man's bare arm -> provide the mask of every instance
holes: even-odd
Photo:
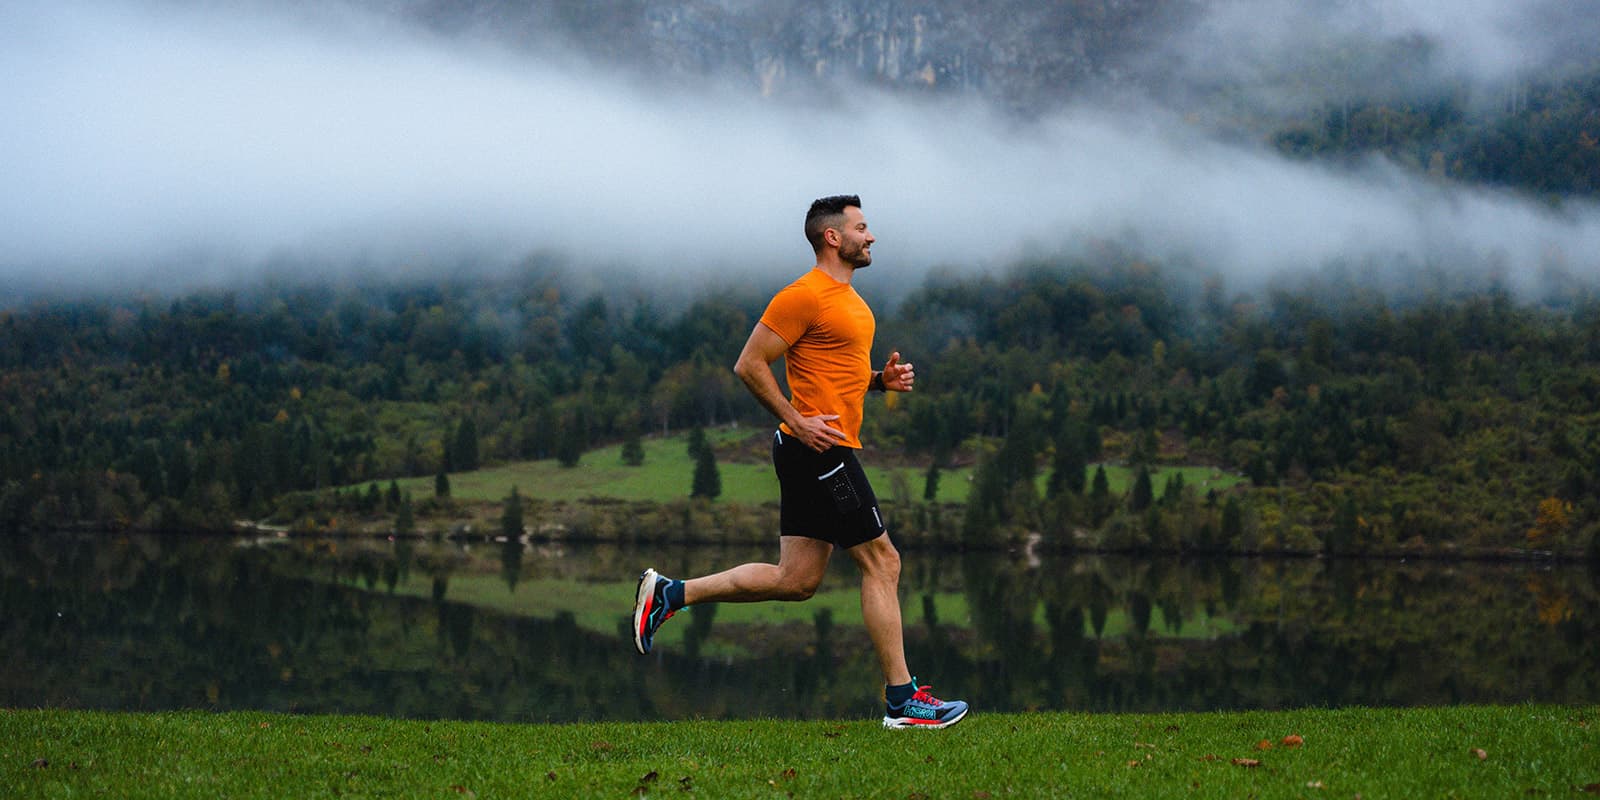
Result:
[[[825,423],[837,419],[839,415],[802,416],[783,394],[770,365],[786,352],[790,345],[764,324],[757,322],[734,367],[734,371],[744,383],[753,396],[808,446],[820,452],[843,441],[845,434]]]

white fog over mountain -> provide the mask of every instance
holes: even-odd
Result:
[[[1569,68],[1598,33],[1595,2],[1339,2],[1311,11],[1284,0],[1244,0],[1132,11],[1094,36],[1064,28],[1022,33],[1027,21],[928,3],[922,14],[863,1],[820,4],[693,3],[597,6],[592,19],[544,18],[506,3],[275,6],[249,3],[102,2],[6,5],[0,17],[0,278],[13,292],[172,291],[281,278],[377,275],[413,277],[513,270],[532,257],[655,281],[770,283],[810,263],[799,222],[812,197],[859,192],[875,236],[877,290],[908,288],[930,270],[996,269],[1041,253],[1087,258],[1110,249],[1218,273],[1241,283],[1338,267],[1394,277],[1412,271],[1493,275],[1514,288],[1535,289],[1549,272],[1588,282],[1600,275],[1600,209],[1586,199],[1537,197],[1430,176],[1424,166],[1372,157],[1353,164],[1288,159],[1247,122],[1363,96],[1464,92],[1473,107],[1512,103],[1525,80]]]

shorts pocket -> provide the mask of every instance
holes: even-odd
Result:
[[[862,503],[860,497],[845,465],[842,461],[831,470],[816,477],[826,486],[839,513],[846,513],[854,511],[860,508]]]

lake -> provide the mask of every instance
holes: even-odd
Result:
[[[772,548],[438,542],[418,540],[11,534],[0,538],[0,706],[13,708],[216,709],[517,721],[667,720],[697,718],[869,718],[881,713],[876,663],[861,623],[854,565],[839,554],[818,594],[808,602],[693,607],[664,626],[649,657],[633,652],[628,623],[637,574],[649,565],[674,578],[777,555]],[[1188,711],[1318,706],[1600,702],[1600,578],[1585,566],[1440,561],[1063,557],[947,553],[908,549],[901,589],[911,667],[940,696],[969,700],[975,711]]]

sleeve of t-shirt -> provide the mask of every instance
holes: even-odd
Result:
[[[797,282],[779,291],[770,302],[760,321],[792,346],[811,326],[819,310],[819,305],[815,294],[806,287]]]

